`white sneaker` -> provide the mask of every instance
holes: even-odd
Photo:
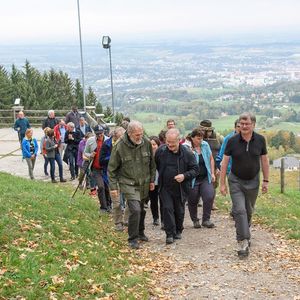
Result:
[[[240,257],[247,257],[249,254],[249,241],[246,239],[245,239],[241,241],[238,241],[238,250],[237,250],[239,258]]]

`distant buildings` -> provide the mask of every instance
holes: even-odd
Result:
[[[289,157],[283,157],[284,159],[284,164],[285,170],[290,171],[300,170],[299,169],[299,165],[300,163],[299,158],[291,156],[287,156]],[[274,160],[273,165],[274,168],[279,169],[281,168],[281,158]]]

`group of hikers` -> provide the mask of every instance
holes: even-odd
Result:
[[[256,122],[255,116],[250,113],[243,113],[235,123],[233,131],[224,138],[216,133],[210,120],[204,120],[183,139],[173,119],[167,120],[167,127],[156,136],[145,136],[142,123],[127,118],[111,132],[105,126],[99,124],[91,128],[74,107],[64,120],[57,120],[53,111],[49,111],[48,118],[42,123],[45,134],[40,148],[45,160],[44,169],[47,176],[47,163],[50,162],[51,181],[55,184],[55,160],[58,165],[60,181],[65,182],[62,169],[62,159],[68,163],[72,181],[78,177],[80,186],[87,185],[92,196],[98,195],[101,213],[112,212],[116,231],[124,231],[124,226],[128,226],[128,244],[133,249],[139,249],[141,241],[148,241],[145,231],[145,207],[149,200],[154,224],[166,232],[166,245],[182,238],[186,203],[194,228],[214,228],[215,226],[211,218],[218,182],[221,195],[227,195],[227,178],[232,204],[231,214],[235,223],[238,257],[245,257],[249,255],[251,232],[251,220],[260,184],[260,167],[263,174],[262,193],[268,192],[269,165],[265,138],[254,131]],[[21,139],[23,156],[27,161],[30,178],[33,179],[33,169],[38,150],[37,142],[33,137],[29,122],[22,121],[30,126],[25,131],[25,136]],[[15,125],[21,137],[20,120],[25,119],[22,112]],[[200,222],[198,211],[200,200],[202,201],[202,217]]]

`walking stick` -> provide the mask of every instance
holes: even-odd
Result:
[[[87,174],[91,167],[93,162],[93,158],[89,163],[87,167],[84,172],[82,180],[80,181],[79,182],[72,196],[71,195],[71,200],[73,200],[76,193],[79,188],[79,187],[85,179],[87,175]]]

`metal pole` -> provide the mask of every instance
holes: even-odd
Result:
[[[82,81],[83,97],[84,112],[86,112],[86,106],[85,91],[84,74],[83,56],[82,47],[81,29],[80,12],[79,4],[79,0],[77,0],[78,16],[79,33],[80,45],[81,64]]]
[[[109,47],[109,55],[110,65],[110,69],[111,85],[111,89],[112,103],[112,107],[113,119],[113,123],[115,120],[114,105],[114,99],[113,84],[112,69],[111,53],[111,47]]]

